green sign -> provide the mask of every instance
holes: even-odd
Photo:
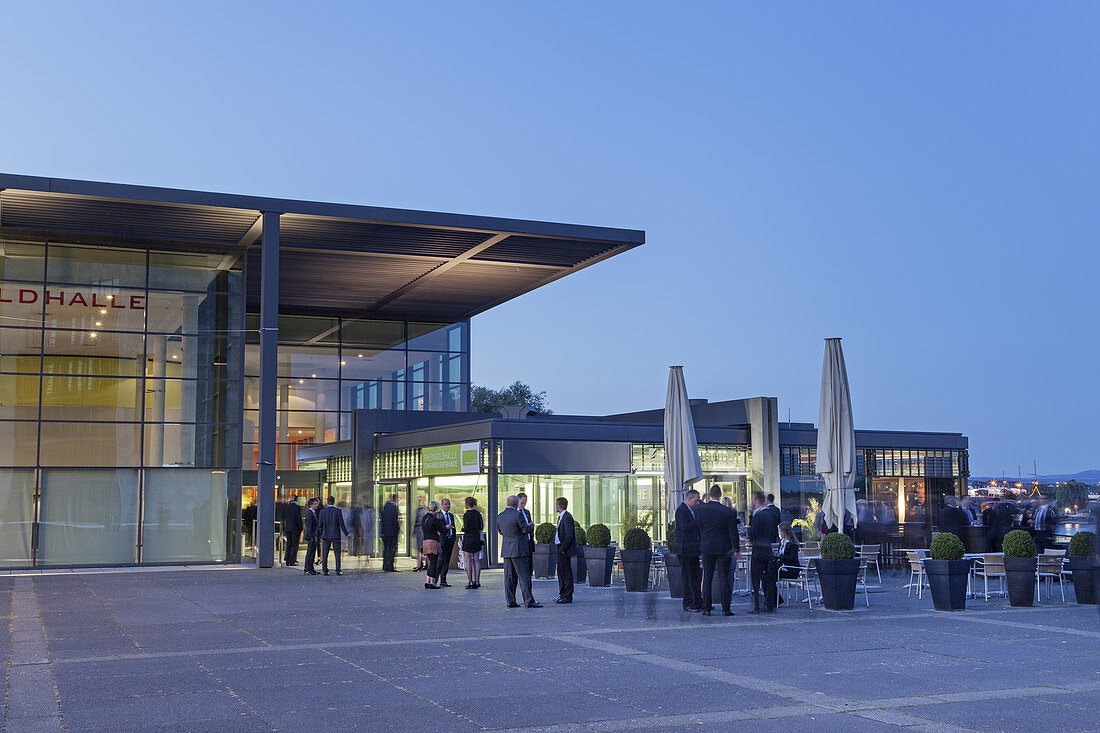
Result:
[[[480,472],[480,443],[475,441],[470,443],[454,444],[421,448],[421,455],[422,473],[426,476],[433,476],[467,474]]]

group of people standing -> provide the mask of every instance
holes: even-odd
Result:
[[[457,540],[458,532],[455,515],[451,512],[451,502],[447,497],[439,501],[430,501],[416,516],[415,536],[419,563],[413,572],[426,571],[425,590],[451,587],[447,580],[451,557]],[[480,575],[479,556],[483,548],[481,537],[484,527],[483,519],[477,508],[476,497],[465,498],[465,512],[462,518],[462,540],[461,549],[468,581],[466,589],[480,589]],[[381,515],[381,535],[383,543],[383,572],[396,572],[395,559],[400,529],[400,521],[396,495],[391,495],[384,506]]]
[[[325,508],[320,510],[320,500],[314,497],[309,500],[304,518],[297,500],[292,500],[283,506],[282,517],[282,530],[286,540],[284,564],[289,567],[297,566],[297,555],[303,533],[307,544],[304,573],[308,575],[318,575],[315,568],[319,552],[323,575],[329,575],[328,559],[330,552],[335,556],[335,575],[341,575],[342,539],[353,537],[343,520],[343,511],[335,505],[335,498],[329,495]]]
[[[519,608],[516,593],[518,586],[526,608],[542,608],[541,604],[534,599],[532,588],[532,559],[534,551],[533,526],[532,516],[526,508],[527,496],[523,492],[507,497],[505,510],[497,516],[497,531],[502,536],[501,553],[505,573],[504,584],[505,599],[508,608]],[[559,586],[559,595],[554,601],[558,604],[572,604],[574,588],[571,560],[576,548],[575,524],[572,515],[567,511],[568,499],[559,496],[555,501],[555,507],[558,513],[553,543],[557,551],[557,575]]]
[[[680,562],[684,588],[683,609],[710,616],[715,607],[713,595],[715,576],[718,582],[718,602],[725,617],[734,615],[731,606],[734,568],[733,561],[741,559],[741,541],[738,529],[740,521],[737,509],[722,502],[721,486],[715,485],[710,488],[708,501],[702,501],[700,493],[694,489],[688,491],[675,513],[675,552]],[[782,600],[778,595],[776,583],[782,573],[786,577],[798,577],[798,547],[788,524],[782,523],[779,508],[774,505],[774,496],[755,491],[746,534],[751,553],[749,567],[753,600],[752,614],[772,612]],[[780,555],[776,555],[773,545],[780,543]]]

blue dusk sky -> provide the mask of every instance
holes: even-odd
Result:
[[[0,171],[645,229],[648,244],[499,307],[473,320],[473,380],[494,387],[520,379],[548,392],[555,412],[596,414],[663,406],[669,364],[683,364],[691,396],[715,400],[760,395],[778,396],[782,417],[815,422],[824,337],[843,336],[857,428],[959,431],[969,435],[973,473],[1056,472],[1100,467],[1097,304],[1100,146],[1100,5],[1086,2],[602,3],[220,3],[0,3]]]

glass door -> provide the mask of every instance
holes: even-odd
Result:
[[[409,500],[410,494],[408,482],[397,482],[395,483],[376,483],[376,506],[383,507],[393,497],[398,508],[399,516],[399,533],[397,547],[397,556],[409,557],[409,539],[412,528],[409,522]],[[376,538],[377,543],[376,554],[380,556],[383,551],[380,532]]]

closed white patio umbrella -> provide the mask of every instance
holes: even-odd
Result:
[[[671,366],[664,418],[664,477],[669,522],[673,520],[676,509],[690,486],[703,478],[696,437],[682,366]]]
[[[850,513],[855,527],[857,513],[854,486],[856,476],[855,439],[849,388],[840,338],[828,338],[826,344],[822,372],[817,441],[816,471],[825,480],[826,494],[822,507],[826,527],[835,526],[843,532],[845,512]]]

